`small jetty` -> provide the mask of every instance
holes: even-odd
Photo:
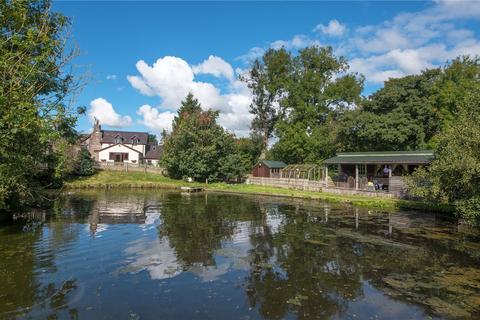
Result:
[[[183,186],[180,188],[182,192],[187,192],[191,193],[196,192],[200,192],[204,190],[204,188],[202,187],[191,187]]]

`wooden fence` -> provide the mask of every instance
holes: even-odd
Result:
[[[166,173],[165,168],[157,166],[145,164],[124,163],[102,162],[96,162],[95,167],[101,170],[117,171],[132,172],[145,172],[165,175]]]
[[[289,189],[294,189],[312,191],[322,191],[322,187],[324,186],[324,181],[315,181],[304,179],[275,178],[255,177],[250,177],[248,180],[251,184],[267,186],[271,186]]]

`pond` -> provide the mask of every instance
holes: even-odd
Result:
[[[334,205],[321,202],[281,198],[210,193],[185,194],[171,191],[76,191],[57,200],[49,212],[35,212],[36,220],[0,226],[0,319],[267,319],[480,319],[480,238],[477,232],[442,217],[421,212],[382,212],[343,205]]]

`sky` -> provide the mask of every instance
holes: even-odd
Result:
[[[437,1],[390,1],[246,2],[140,2],[108,1],[102,2],[54,1],[54,9],[71,18],[72,24],[70,32],[81,53],[73,62],[73,72],[86,79],[86,84],[76,97],[74,105],[87,107],[87,114],[79,119],[77,130],[90,133],[94,117],[100,120],[102,128],[150,132],[158,135],[163,129],[170,130],[172,120],[183,99],[190,91],[198,98],[204,109],[212,108],[220,111],[218,122],[227,130],[239,136],[247,136],[252,116],[248,110],[252,96],[245,84],[237,78],[248,69],[251,62],[267,49],[284,47],[293,52],[310,45],[332,46],[336,55],[348,58],[351,72],[363,73],[366,80],[363,94],[367,96],[381,87],[386,79],[421,73],[424,69],[440,66],[460,55],[480,55],[480,1]]]

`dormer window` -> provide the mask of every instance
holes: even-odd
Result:
[[[115,138],[115,144],[121,144],[123,142],[123,138],[122,137],[117,135]]]
[[[131,139],[131,144],[133,145],[137,145],[139,140],[138,139],[136,136],[133,136]]]

